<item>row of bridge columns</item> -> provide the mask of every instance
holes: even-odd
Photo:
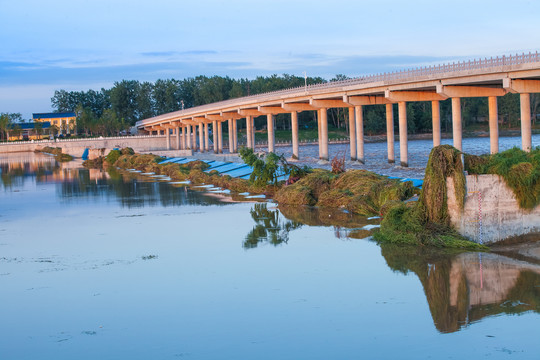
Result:
[[[441,145],[440,101],[447,97],[451,97],[453,146],[462,151],[462,128],[461,97],[477,97],[484,96],[488,98],[490,142],[490,153],[497,153],[499,149],[497,97],[503,95],[508,91],[520,92],[522,147],[526,152],[532,149],[530,92],[540,92],[540,81],[531,81],[515,80],[506,82],[505,88],[481,88],[469,86],[455,86],[438,88],[436,93],[408,91],[393,92],[387,91],[384,98],[356,101],[366,104],[348,106],[350,137],[350,148],[351,160],[365,164],[363,120],[363,106],[386,104],[386,120],[388,163],[395,163],[394,109],[393,104],[397,103],[398,113],[399,149],[401,166],[408,166],[407,107],[407,101],[431,101],[432,111],[433,146]],[[223,153],[222,121],[227,121],[229,136],[229,153],[238,152],[237,124],[238,116],[225,120],[216,120],[168,127],[164,130],[167,137],[167,149],[171,148],[171,128],[176,138],[176,149],[197,149],[196,135],[198,130],[200,152],[209,151],[209,125],[212,124],[213,140],[213,152]],[[324,161],[329,161],[327,111],[329,107],[342,107],[353,102],[345,97],[343,102],[335,100],[340,106],[316,107],[318,130],[319,158]],[[281,111],[290,113],[291,119],[293,158],[299,159],[298,111]],[[255,148],[255,138],[254,115],[245,115],[247,140],[246,145],[250,148]],[[268,152],[275,152],[274,115],[267,113]],[[308,107],[304,110],[314,110]]]

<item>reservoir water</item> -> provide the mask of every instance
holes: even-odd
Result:
[[[242,198],[225,196],[133,174],[83,169],[78,161],[59,165],[50,156],[23,153],[0,157],[0,291],[0,359],[435,359],[538,359],[540,355],[540,244],[502,249],[488,253],[448,252],[431,249],[382,246],[371,240],[370,231],[379,221],[322,209],[277,208],[275,203],[238,201]]]

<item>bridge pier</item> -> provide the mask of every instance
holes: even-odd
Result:
[[[247,148],[249,148],[253,149],[254,147],[252,143],[253,136],[252,135],[252,121],[251,116],[247,115],[245,119],[246,123],[246,135],[247,139],[246,140],[246,144]]]
[[[203,153],[204,153],[204,131],[203,126],[204,126],[202,122],[201,121],[198,125],[198,129],[199,145],[198,147],[200,152]]]
[[[186,130],[187,134],[186,135],[187,149],[193,150],[192,143],[191,129],[191,125],[187,124],[186,126]]]
[[[497,97],[493,96],[488,97],[489,121],[490,145],[490,154],[494,154],[499,152],[499,144],[498,121],[498,116]]]
[[[363,112],[363,106],[355,106],[355,121],[354,125],[356,134],[356,158],[359,163],[365,164],[364,145]],[[351,155],[353,150],[351,146]]]
[[[180,130],[180,127],[175,127],[176,143],[176,148],[177,150],[181,150]]]
[[[321,116],[320,117],[320,122],[321,126],[320,137],[319,141],[321,144],[321,153],[320,160],[324,161],[328,161],[329,159],[328,144],[328,133],[327,112],[327,108],[321,108],[320,111]]]
[[[186,136],[186,126],[182,126],[182,150],[186,150],[187,149]]]
[[[395,163],[395,154],[394,143],[395,139],[394,130],[393,104],[389,103],[391,104],[386,104],[386,116],[387,138],[387,145],[388,159],[388,163]]]
[[[348,107],[349,133],[350,153],[350,157],[351,161],[356,161],[357,157],[356,142],[357,142],[356,137],[356,133],[355,112],[355,107]]]
[[[238,149],[238,141],[237,124],[237,120],[236,118],[232,120],[233,132],[233,152],[236,153],[237,153]]]
[[[223,143],[222,126],[222,122],[220,121],[218,121],[218,125],[217,129],[218,135],[218,151],[221,155],[223,152]]]
[[[209,152],[209,124],[210,123],[206,122],[204,124],[204,150],[207,152]]]
[[[268,152],[274,152],[275,150],[275,145],[274,124],[274,115],[272,114],[267,114],[267,124],[268,144]]]
[[[461,106],[460,97],[454,97],[451,99],[452,109],[452,115],[453,137],[453,146],[458,150],[462,151],[462,123]]]
[[[217,154],[219,153],[218,148],[218,139],[217,141],[218,136],[217,123],[218,123],[215,119],[212,123],[212,127],[213,143],[213,150],[215,154]]]
[[[170,128],[167,127],[165,130],[166,136],[166,144],[167,150],[170,150],[171,148],[170,139],[171,141],[170,136]]]
[[[408,167],[408,147],[407,124],[407,117],[406,102],[403,101],[398,103],[399,130],[400,148],[400,165],[403,167]]]
[[[292,150],[293,156],[292,154],[293,159],[299,159],[299,144],[298,123],[298,114],[296,111],[292,111],[294,112],[291,112],[291,118],[292,140]]]
[[[521,122],[522,144],[522,149],[527,152],[530,152],[532,148],[532,141],[531,120],[530,97],[530,93],[520,93],[520,104]]]
[[[432,127],[433,143],[433,147],[439,146],[441,143],[441,134],[440,111],[440,102],[437,100],[433,100],[432,102],[431,100],[432,110]]]

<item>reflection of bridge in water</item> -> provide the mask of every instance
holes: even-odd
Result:
[[[504,255],[493,253],[463,253],[456,255],[448,255],[432,249],[405,249],[382,245],[382,252],[391,268],[404,272],[413,271],[419,277],[424,289],[435,325],[440,332],[453,332],[485,317],[500,314],[517,314],[529,311],[540,312],[540,243],[526,245],[528,256],[520,254],[524,247],[517,247],[509,251],[505,251]]]

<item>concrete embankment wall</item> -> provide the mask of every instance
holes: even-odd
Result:
[[[451,177],[447,179],[449,213],[452,224],[462,235],[473,241],[488,244],[499,242],[505,240],[533,237],[540,237],[540,205],[532,210],[525,210],[520,208],[512,190],[506,184],[503,178],[497,175],[467,175],[466,180],[467,190],[463,212],[457,205],[453,181]]]
[[[48,146],[53,147],[61,147],[63,152],[76,157],[81,157],[85,149],[105,149],[105,153],[115,148],[131,147],[137,152],[146,152],[166,149],[166,138],[164,134],[160,136],[142,136],[120,137],[85,139],[67,139],[55,141],[51,140],[31,142],[30,141],[15,143],[0,144],[0,154],[4,153],[25,152],[33,152],[34,150]]]

